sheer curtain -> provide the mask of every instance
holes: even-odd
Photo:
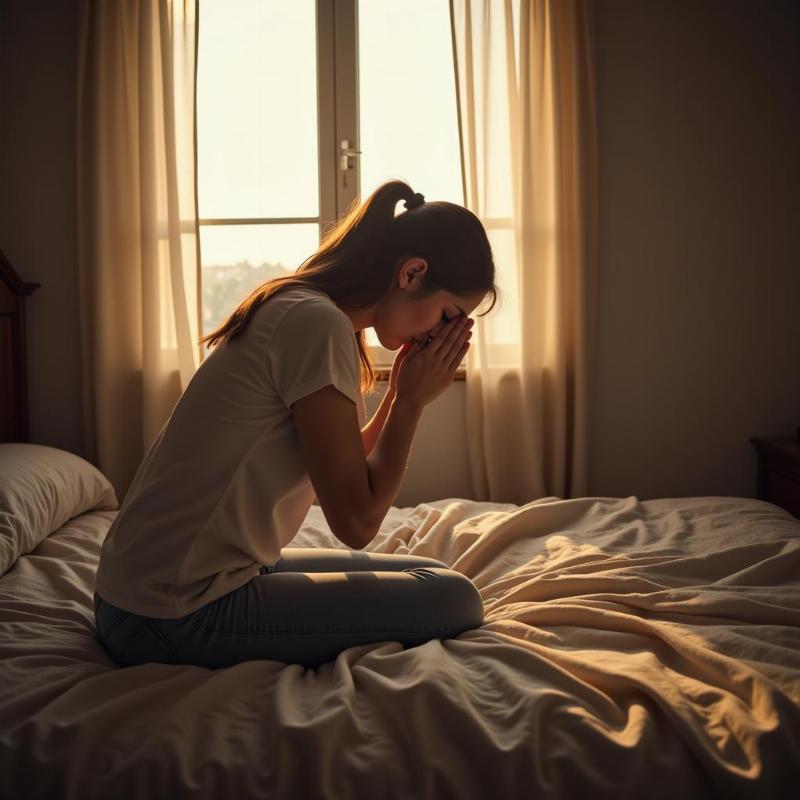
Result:
[[[201,360],[198,285],[199,248],[195,172],[195,85],[198,0],[82,0],[80,5],[77,104],[78,241],[84,404],[84,441],[86,454],[109,478],[122,500],[147,449],[158,435]]]
[[[485,225],[495,254],[501,298],[491,314],[477,320],[467,359],[467,426],[471,475],[475,499],[522,504],[543,496],[575,497],[587,494],[587,392],[597,267],[597,151],[590,1],[581,0],[450,0],[466,204]]]

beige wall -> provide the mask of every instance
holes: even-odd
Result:
[[[617,0],[596,5],[600,180],[600,286],[597,355],[592,386],[590,493],[616,496],[755,495],[755,458],[748,438],[753,435],[791,435],[800,421],[800,218],[797,194],[800,181],[800,4],[793,0]]]
[[[748,439],[751,435],[789,435],[800,422],[800,223],[794,191],[800,183],[799,5],[793,0],[602,0],[595,5],[600,163],[600,282],[596,358],[592,378],[590,494],[611,496],[754,495],[754,457]],[[74,116],[76,3],[0,2],[0,74],[4,120],[0,128],[0,246],[28,279],[44,284],[31,301],[29,319],[31,440],[80,452],[80,408],[75,211]],[[456,383],[424,412],[397,505],[471,494],[466,462],[464,383]]]

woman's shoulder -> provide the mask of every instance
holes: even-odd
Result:
[[[307,300],[313,300],[334,305],[330,297],[322,290],[315,287],[296,285],[292,285],[280,289],[268,297],[264,304],[276,308],[282,306],[292,306]]]
[[[351,325],[349,318],[333,301],[327,293],[315,287],[299,286],[290,286],[275,293],[264,301],[257,315],[261,323],[276,327],[290,317],[296,325],[310,324],[316,327],[325,324],[344,327]]]

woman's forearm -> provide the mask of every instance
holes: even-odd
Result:
[[[374,538],[389,508],[395,501],[405,473],[407,462],[416,428],[422,413],[422,407],[395,397],[391,404],[386,424],[379,437],[374,450],[367,460],[368,468],[368,477],[371,493],[369,500],[361,511],[361,520],[365,546]]]
[[[361,430],[365,456],[369,456],[374,447],[379,435],[383,428],[393,400],[395,392],[392,388],[387,390],[378,408],[375,413],[369,421]]]

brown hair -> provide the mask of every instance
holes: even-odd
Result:
[[[410,257],[424,258],[428,263],[421,296],[427,298],[441,289],[460,297],[490,294],[493,302],[482,316],[494,307],[499,292],[494,283],[495,269],[487,235],[479,219],[464,207],[445,201],[428,202],[395,215],[396,204],[401,200],[410,200],[415,194],[408,184],[398,179],[382,183],[360,206],[355,200],[340,220],[325,233],[319,249],[299,266],[294,274],[270,279],[253,290],[222,325],[199,339],[199,343],[219,344],[242,333],[259,306],[275,293],[296,286],[307,286],[322,290],[342,309],[355,309],[373,305],[390,293],[398,267]],[[362,392],[371,392],[375,383],[374,368],[365,332],[355,331],[360,355]]]

